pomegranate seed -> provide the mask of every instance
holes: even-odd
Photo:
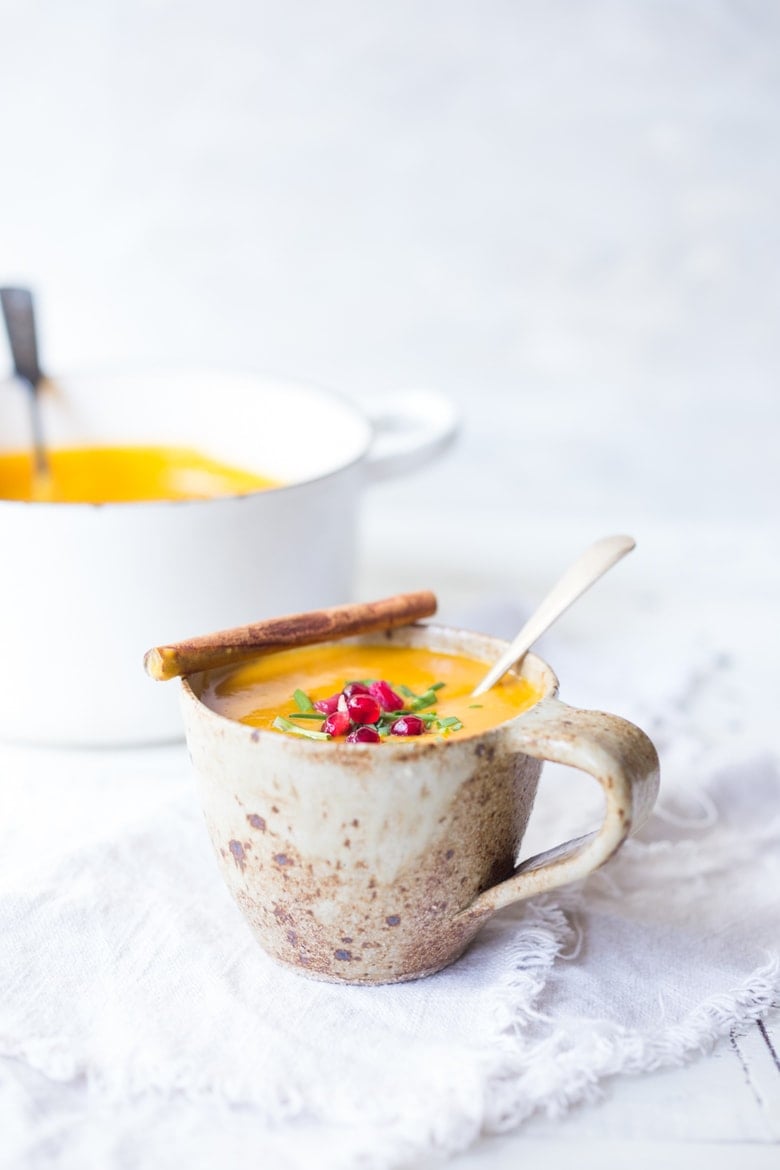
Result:
[[[329,714],[322,725],[321,730],[333,736],[340,736],[346,734],[349,730],[351,726],[351,721],[349,715],[345,712],[337,710]]]
[[[324,700],[317,700],[313,702],[313,706],[316,711],[329,715],[337,709],[339,694],[335,694]]]
[[[401,709],[404,705],[404,701],[391,687],[389,683],[384,680],[380,680],[370,685],[368,689],[369,693],[377,700],[384,711],[392,711]]]
[[[342,693],[347,700],[354,695],[365,694],[369,694],[369,688],[366,686],[358,682],[352,682],[345,685],[342,691]]]
[[[367,725],[362,725],[351,732],[347,737],[347,743],[376,743],[380,742],[381,738],[375,728]]]
[[[424,721],[420,718],[413,715],[403,716],[394,721],[390,729],[391,734],[404,737],[420,735],[424,730]]]
[[[375,723],[381,717],[381,707],[377,700],[368,694],[354,694],[347,701],[347,708],[349,715],[354,723],[362,725]]]

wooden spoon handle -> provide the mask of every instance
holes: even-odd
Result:
[[[430,591],[418,591],[371,602],[350,604],[279,617],[150,649],[144,657],[144,667],[152,678],[162,681],[208,669],[231,665],[262,654],[406,625],[435,614],[437,606],[436,596]]]

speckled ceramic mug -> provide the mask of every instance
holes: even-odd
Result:
[[[458,958],[482,925],[500,907],[584,877],[607,860],[650,812],[658,790],[658,756],[642,730],[614,715],[574,709],[557,700],[558,680],[546,662],[528,653],[518,669],[542,695],[536,705],[506,723],[471,737],[373,745],[319,742],[259,730],[217,714],[200,701],[201,675],[182,683],[183,709],[188,746],[198,779],[206,821],[223,878],[263,948],[278,961],[310,976],[349,983],[386,983],[413,979],[435,972]],[[516,864],[544,759],[570,765],[594,776],[604,791],[607,809],[600,830]],[[435,625],[406,627],[388,634],[397,643],[465,654],[488,662],[497,659],[507,644],[494,638]]]

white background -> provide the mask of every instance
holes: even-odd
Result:
[[[0,269],[4,279],[31,282],[39,293],[45,360],[50,370],[155,362],[255,368],[297,376],[375,399],[402,385],[435,385],[452,395],[466,415],[460,470],[446,478],[446,500],[457,506],[490,504],[497,494],[514,493],[519,521],[529,510],[571,514],[602,528],[623,527],[671,510],[681,518],[768,518],[775,508],[780,296],[780,71],[780,11],[770,0],[471,2],[173,0],[2,0],[0,48]]]

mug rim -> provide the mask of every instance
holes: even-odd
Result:
[[[188,704],[195,712],[204,713],[204,718],[216,727],[234,729],[229,733],[246,742],[270,742],[278,745],[279,741],[289,740],[291,748],[303,750],[312,754],[321,754],[344,748],[363,757],[376,752],[376,745],[357,743],[347,745],[339,741],[317,741],[252,726],[219,713],[205,703],[193,687],[191,680],[201,678],[209,672],[205,671],[179,679],[181,704]],[[510,671],[516,671],[517,667],[527,663],[546,680],[546,685],[535,702],[511,718],[491,727],[453,738],[433,738],[421,744],[416,736],[412,743],[401,740],[382,744],[382,756],[387,760],[387,753],[402,755],[416,749],[417,753],[454,749],[500,734],[524,717],[541,702],[557,698],[560,684],[556,673],[546,660],[529,650]],[[509,641],[494,635],[437,622],[416,623],[390,630],[343,639],[345,643],[370,643],[370,639],[386,633],[394,636],[409,631],[433,631],[436,635],[473,637],[496,646],[496,658],[510,645]],[[411,645],[425,645],[414,641]],[[451,652],[459,653],[457,647]]]
[[[356,456],[325,472],[268,487],[240,493],[226,493],[215,497],[167,500],[81,501],[43,501],[0,498],[0,507],[33,508],[45,514],[54,509],[98,512],[118,508],[124,510],[186,508],[210,506],[269,496],[273,497],[315,484],[322,484],[360,465],[365,460],[375,432],[370,420],[345,393],[319,383],[246,368],[204,365],[200,366],[155,364],[139,366],[92,368],[65,371],[45,378],[55,384],[107,384],[123,380],[141,380],[148,377],[172,378],[212,376],[270,384],[275,382],[290,389],[313,392],[336,403],[350,414],[364,432],[361,449]],[[12,374],[0,379],[0,393],[7,386],[18,384],[21,380]]]

